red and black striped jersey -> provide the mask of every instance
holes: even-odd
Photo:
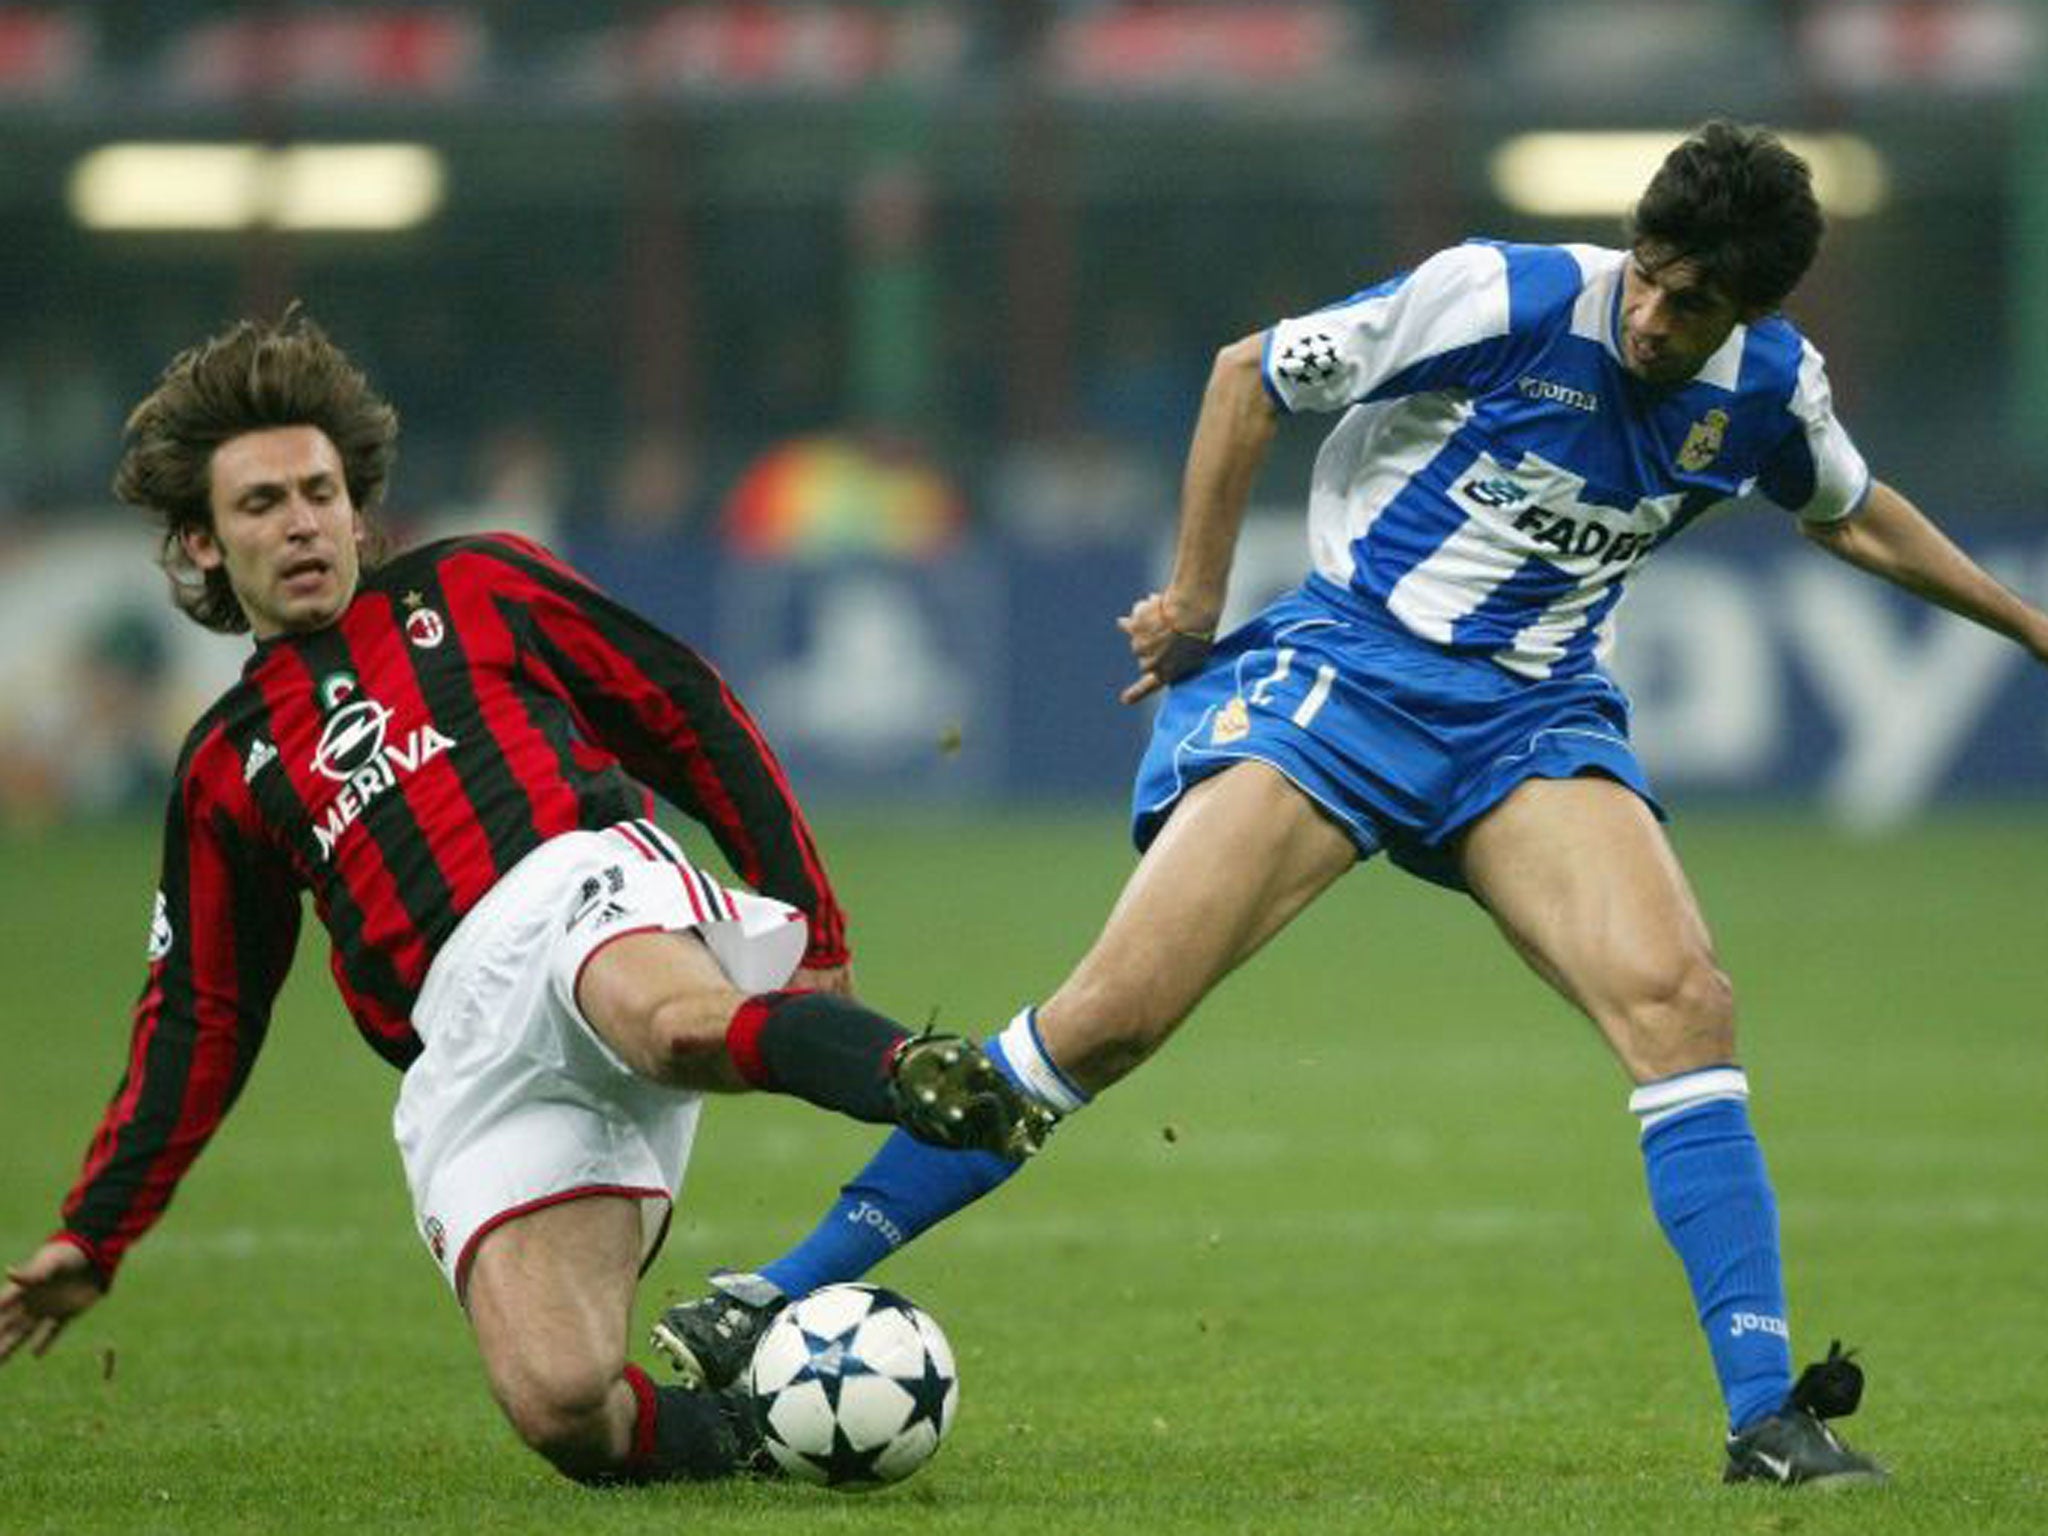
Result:
[[[296,945],[303,891],[332,939],[332,972],[360,1031],[380,1054],[402,1068],[421,1050],[409,1013],[433,958],[461,918],[522,857],[552,836],[650,814],[650,788],[706,826],[741,879],[806,914],[810,938],[804,964],[824,968],[846,962],[845,924],[804,817],[772,750],[716,671],[693,650],[606,597],[537,544],[500,534],[425,545],[366,572],[355,598],[332,626],[260,641],[237,683],[195,724],[181,755],[166,820],[161,884],[127,1067],[64,1208],[64,1237],[85,1249],[105,1277],[157,1216],[237,1095],[257,1052]]]

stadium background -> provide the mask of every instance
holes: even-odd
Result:
[[[498,525],[538,534],[719,660],[785,751],[853,902],[864,984],[902,1012],[994,1020],[1076,956],[1127,867],[1119,809],[1144,722],[1113,704],[1126,658],[1110,619],[1162,569],[1180,454],[1215,346],[1376,279],[1465,234],[1613,241],[1616,211],[1536,212],[1500,157],[1519,134],[1680,129],[1718,112],[1845,144],[1864,181],[1791,309],[1827,352],[1840,409],[1873,463],[2037,602],[2048,589],[2048,16],[2031,0],[1002,0],[998,3],[235,5],[0,4],[0,1180],[0,1247],[36,1241],[119,1062],[169,754],[241,652],[174,619],[136,523],[106,493],[123,411],[177,346],[299,296],[400,404],[407,427],[389,518],[402,537]],[[1674,1267],[1647,1227],[1612,1073],[1462,904],[1376,870],[1224,990],[1183,1045],[1068,1133],[1041,1173],[895,1273],[963,1338],[970,1396],[959,1448],[866,1528],[1117,1529],[1458,1528],[1725,1528],[1704,1490],[1714,1429]],[[2048,1460],[2044,1075],[2038,977],[2048,693],[2014,651],[1814,556],[1771,509],[1740,507],[1694,531],[1634,584],[1617,661],[1637,695],[1639,733],[1748,1006],[1766,1137],[1788,1190],[1796,1294],[1884,1345],[1872,1437],[1948,1505],[1871,1506],[1838,1527],[1942,1530],[1958,1497],[1979,1529],[2027,1529]],[[40,1367],[0,1376],[0,1530],[86,1530],[429,1529],[466,1496],[492,1530],[594,1518],[510,1449],[410,1238],[382,1134],[390,1080],[345,1035],[310,941],[249,1097],[111,1303]],[[718,1111],[659,1280],[668,1289],[796,1231],[862,1135],[771,1104]],[[1244,607],[1296,574],[1312,423],[1283,436],[1261,485],[1233,600]],[[301,187],[308,147],[404,146],[395,183],[315,167],[312,186],[359,193],[338,212]],[[117,175],[104,150],[227,145],[237,160]],[[695,1515],[766,1530],[789,1502],[755,1489]],[[284,1377],[328,1461],[257,1409]],[[1046,1326],[1041,1304],[1087,1276],[1089,1302]],[[1474,1092],[1513,1058],[1515,1096]],[[645,1529],[637,1500],[595,1518]]]
[[[1676,130],[1717,111],[1851,144],[1870,161],[1794,311],[1828,352],[1840,407],[1873,461],[2029,592],[2048,584],[2039,501],[2048,468],[2048,97],[2041,11],[2005,0],[1437,0],[1231,4],[994,4],[0,6],[0,328],[0,815],[17,822],[152,802],[161,758],[234,656],[169,619],[105,490],[121,414],[172,351],[235,315],[302,298],[386,385],[407,421],[391,516],[402,534],[508,521],[541,534],[722,659],[815,793],[986,803],[1117,798],[1141,723],[1110,700],[1124,658],[1108,619],[1158,566],[1190,417],[1213,349],[1250,329],[1346,293],[1467,234],[1612,241],[1614,213],[1542,214],[1502,174],[1501,150],[1532,130]],[[2048,782],[2048,713],[2014,655],[1814,561],[1768,510],[1745,509],[1656,563],[1622,620],[1646,752],[1667,790],[1779,795],[1863,823],[1892,824],[1947,796],[2037,797]],[[1298,495],[1318,431],[1287,433],[1267,476],[1238,598],[1248,603],[1299,570]],[[171,201],[132,209],[109,197],[108,146],[201,144],[267,155],[240,193],[189,163],[134,173]],[[295,166],[307,147],[405,146],[427,186]],[[299,180],[358,191],[338,215],[299,195]]]

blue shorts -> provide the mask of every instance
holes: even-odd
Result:
[[[1144,849],[1190,786],[1238,761],[1261,760],[1282,773],[1354,839],[1362,860],[1384,849],[1403,868],[1453,889],[1465,889],[1454,845],[1457,835],[1526,780],[1602,774],[1630,788],[1663,818],[1628,740],[1628,704],[1616,685],[1597,669],[1560,679],[1530,680],[1511,674],[1484,657],[1455,654],[1416,637],[1379,609],[1369,608],[1320,576],[1312,578],[1216,644],[1203,668],[1168,689],[1133,789],[1133,836]]]

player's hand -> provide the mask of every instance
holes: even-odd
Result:
[[[6,1269],[7,1284],[0,1291],[0,1362],[6,1361],[25,1343],[37,1358],[45,1354],[71,1319],[100,1300],[105,1291],[85,1254],[69,1242],[44,1243],[26,1262]]]
[[[1214,618],[1190,618],[1182,604],[1170,602],[1168,594],[1157,591],[1139,600],[1117,625],[1126,635],[1141,675],[1119,695],[1122,703],[1131,705],[1200,668],[1214,640]]]
[[[847,964],[828,968],[800,967],[792,977],[789,986],[793,989],[808,989],[843,997],[851,998],[855,995],[851,965]]]

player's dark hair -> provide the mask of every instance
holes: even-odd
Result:
[[[225,633],[244,633],[250,626],[223,569],[202,570],[192,562],[181,541],[186,530],[212,528],[210,492],[213,452],[226,441],[249,432],[288,426],[316,426],[339,453],[352,503],[366,517],[376,509],[397,454],[398,416],[339,347],[294,303],[275,324],[246,319],[177,355],[166,368],[156,388],[131,411],[113,487],[120,499],[158,514],[165,524],[158,560],[171,582],[173,600],[182,611],[206,628]],[[373,529],[366,541],[365,562],[373,564],[382,544]]]
[[[1630,245],[1639,252],[1655,246],[1663,259],[1695,261],[1703,281],[1727,294],[1745,309],[1776,310],[1799,283],[1816,255],[1825,225],[1806,161],[1770,132],[1715,119],[1705,124],[1669,153],[1633,210],[1627,228]]]

